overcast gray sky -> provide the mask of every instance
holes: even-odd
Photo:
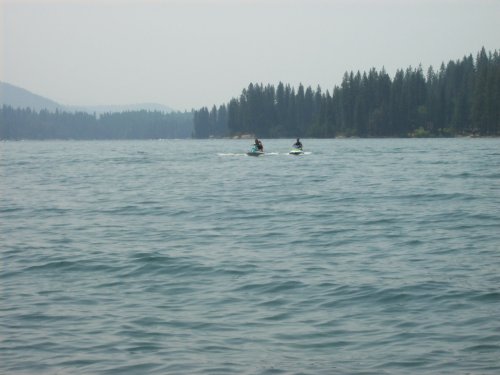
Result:
[[[431,64],[437,69],[442,62],[460,58],[471,53],[475,56],[482,46],[491,51],[500,47],[500,0],[214,0],[144,0],[140,1],[50,0],[1,0],[0,80],[19,86],[67,105],[125,104],[156,102],[181,110],[221,104],[238,95],[250,82],[303,84],[330,90],[341,81],[344,72],[385,67],[391,77],[398,68],[421,65],[426,69]]]

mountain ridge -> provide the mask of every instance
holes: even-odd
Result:
[[[83,112],[100,115],[106,113],[110,113],[145,110],[148,111],[158,111],[166,113],[173,112],[173,108],[157,103],[142,103],[123,105],[63,105],[51,99],[34,93],[28,90],[11,84],[6,82],[0,81],[0,105],[6,105],[15,108],[30,108],[36,111],[46,110],[51,111]]]
[[[38,111],[46,109],[50,111],[61,110],[65,107],[52,100],[20,87],[4,82],[0,81],[0,104],[14,107],[15,108],[30,108]]]

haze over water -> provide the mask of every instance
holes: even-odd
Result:
[[[251,141],[209,140],[74,142],[0,142],[0,372],[8,374],[173,374],[178,373],[201,374],[333,374],[498,374],[500,370],[500,247],[500,141],[496,139],[381,139],[304,140],[304,147],[310,154],[296,157],[286,154],[294,140],[263,140],[267,156],[245,157]]]

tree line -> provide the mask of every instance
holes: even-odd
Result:
[[[37,111],[27,108],[14,108],[10,106],[1,106],[0,111],[0,139],[34,139],[38,140],[51,139],[97,140],[114,139],[150,139],[173,138],[188,138],[192,136],[193,128],[193,112],[179,112],[165,113],[158,111],[132,111],[103,114],[99,116],[83,112],[50,111],[46,110]]]
[[[219,107],[213,106],[211,110],[205,107],[194,112],[194,136],[198,138],[232,136],[242,134],[254,134],[262,138],[285,137],[314,137],[325,138],[343,136],[377,137],[440,136],[469,135],[500,135],[500,59],[498,51],[487,53],[483,47],[474,60],[472,54],[460,60],[443,63],[437,72],[432,66],[424,73],[422,67],[398,70],[392,79],[383,68],[380,72],[373,68],[369,72],[345,73],[341,84],[324,93],[319,86],[315,89],[301,85],[297,89],[281,82],[277,85],[250,84],[238,97]]]

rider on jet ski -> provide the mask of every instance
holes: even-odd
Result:
[[[264,152],[264,149],[261,141],[256,138],[255,137],[255,142],[254,147],[256,147],[256,149],[262,152]]]
[[[296,143],[292,146],[295,148],[302,150],[303,146],[302,143],[301,143],[299,138],[297,138]]]

